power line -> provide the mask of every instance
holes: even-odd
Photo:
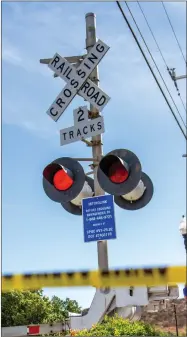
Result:
[[[141,52],[151,72],[162,94],[173,116],[176,122],[185,138],[187,141],[187,139],[186,135],[179,122],[165,94],[156,76],[153,71],[145,54],[134,32],[123,10],[119,2],[120,1],[116,1],[118,7],[131,32]]]
[[[187,64],[187,63],[181,47],[177,37],[174,29],[169,16],[165,6],[162,0],[162,5],[164,9],[166,15],[169,23],[172,30],[177,43],[180,50],[183,58],[184,59],[186,66]]]
[[[182,98],[179,92],[178,95],[180,99],[184,109],[186,112],[186,107]]]
[[[137,3],[144,18],[148,27],[155,42],[157,46],[164,63],[165,64],[168,71],[170,74],[169,67],[167,65],[166,61],[164,57],[157,41],[153,32],[151,28],[144,12],[139,2],[137,0]],[[177,91],[178,91],[178,95],[180,99],[182,104],[185,111],[186,113],[186,108],[182,98],[179,91],[178,87],[176,87]],[[175,106],[177,105],[174,102]],[[180,113],[179,114],[180,116]]]
[[[154,34],[145,15],[145,14],[139,2],[137,0],[137,3],[139,7],[146,22],[149,29],[156,44],[162,58],[164,63],[165,63],[166,68],[168,69],[168,66],[164,57],[159,46]]]
[[[172,99],[173,103],[175,106],[179,115],[184,126],[186,129],[186,125],[174,100],[171,94],[163,77],[156,63],[155,59],[154,59],[150,50],[144,38],[142,33],[141,32],[139,27],[129,7],[129,6],[125,0],[125,3],[128,9],[135,24],[145,45],[150,55],[152,60],[154,63],[161,78],[169,94],[171,99]]]

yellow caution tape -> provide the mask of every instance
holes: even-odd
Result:
[[[150,268],[138,269],[125,269],[105,271],[94,271],[70,272],[42,273],[36,274],[32,273],[11,275],[11,274],[2,276],[2,290],[3,292],[15,289],[19,290],[36,289],[47,287],[64,287],[87,286],[93,286],[97,288],[111,287],[142,286],[149,286],[168,285],[166,284],[175,285],[178,283],[186,283],[186,266],[175,266],[173,267]]]

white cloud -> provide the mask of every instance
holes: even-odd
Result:
[[[5,61],[14,65],[20,65],[22,61],[22,59],[18,50],[14,47],[9,45],[10,46],[7,45],[3,46],[2,51],[2,59]]]

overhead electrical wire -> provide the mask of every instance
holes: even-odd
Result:
[[[116,3],[121,13],[129,28],[140,50],[151,72],[162,94],[173,116],[177,124],[186,140],[187,140],[187,137],[178,120],[164,92],[153,70],[142,48],[131,26],[119,2],[120,1],[116,1]]]
[[[165,65],[167,69],[169,74],[170,74],[169,68],[166,61],[160,48],[158,43],[152,30],[149,23],[143,10],[139,2],[137,0],[137,3],[144,18],[148,27],[153,38],[156,44],[162,58]],[[186,108],[183,100],[180,94],[178,87],[177,86],[178,95],[180,99],[182,104],[185,111],[186,113]],[[142,38],[143,40],[143,37]],[[176,107],[176,104],[175,105]]]
[[[179,111],[177,106],[171,94],[163,77],[156,63],[155,59],[154,59],[152,54],[145,40],[135,19],[130,8],[129,7],[128,3],[125,0],[125,3],[135,24],[145,45],[151,57],[152,61],[153,61],[156,68],[165,86],[167,91],[168,91],[168,95],[169,93],[171,100],[172,98],[173,103],[175,106],[179,115],[184,126],[186,128],[185,120],[184,122],[182,115],[181,117],[180,111]]]
[[[169,23],[174,35],[176,41],[181,52],[181,53],[186,65],[187,65],[187,63],[183,52],[180,44],[176,35],[175,31],[171,22],[171,20],[169,16],[165,6],[162,0],[162,5],[166,15]]]
[[[169,69],[165,59],[160,48],[153,32],[146,17],[144,12],[139,2],[140,1],[137,1],[138,7],[139,5],[140,11],[141,11],[144,18],[148,27],[153,38],[156,44],[162,58],[164,63],[165,63],[166,68]]]
[[[178,95],[180,99],[182,104],[185,111],[187,112],[186,107],[182,98],[179,92]]]

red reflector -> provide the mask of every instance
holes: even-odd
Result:
[[[28,334],[32,335],[33,334],[39,334],[40,330],[40,326],[29,326],[28,329]]]
[[[56,189],[63,191],[64,191],[68,189],[73,185],[73,179],[66,173],[64,169],[60,169],[60,170],[56,172],[53,178],[53,183]]]
[[[112,164],[109,170],[109,176],[110,180],[114,183],[122,183],[127,180],[129,174],[127,169],[119,162]]]

